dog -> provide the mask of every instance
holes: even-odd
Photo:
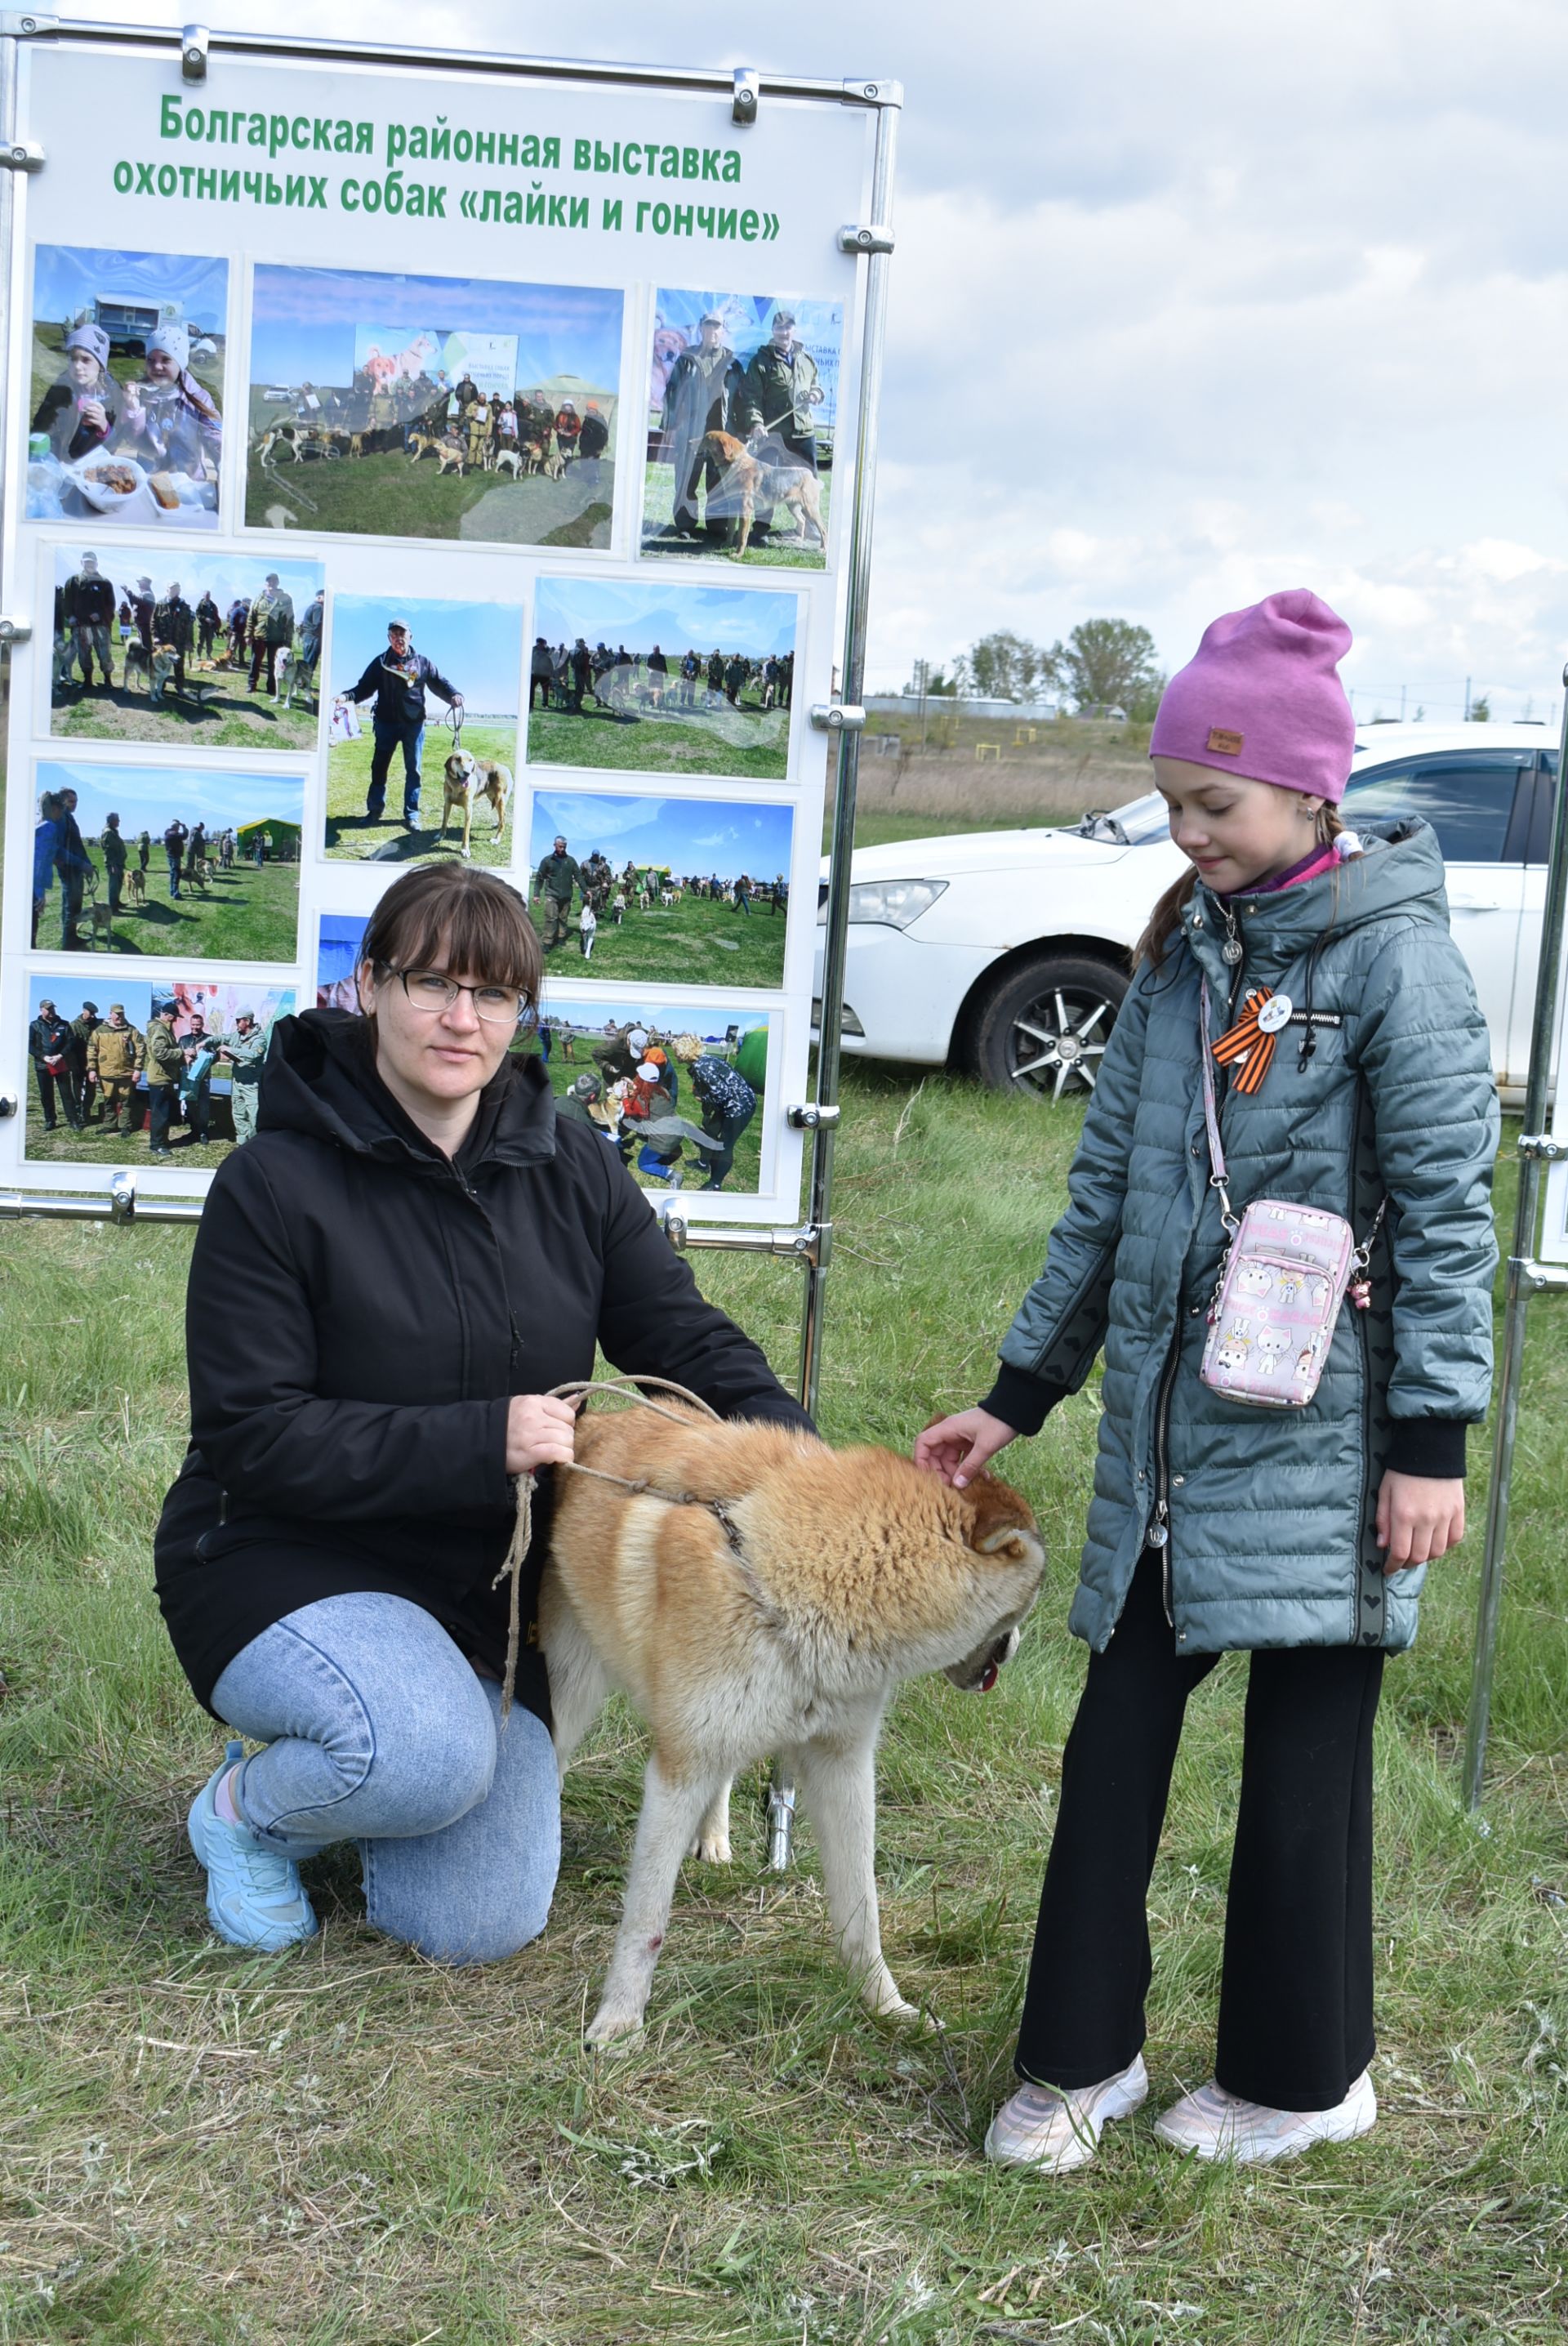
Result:
[[[437,444],[438,473],[443,474],[454,470],[459,478],[463,477],[469,457],[466,444],[462,439],[449,435]]]
[[[745,443],[727,433],[715,431],[706,434],[698,444],[693,464],[701,460],[723,468],[722,493],[739,499],[738,532],[734,550],[736,559],[743,558],[750,541],[758,501],[788,507],[796,516],[795,544],[805,546],[808,523],[816,529],[819,543],[825,547],[826,538],[820,511],[820,488],[816,476],[804,465],[780,464],[767,461],[765,440],[758,427]]]
[[[178,664],[178,656],[173,646],[155,645],[151,665],[150,697],[156,700],[166,698]]]
[[[500,447],[494,454],[493,469],[498,474],[504,471],[509,471],[514,482],[521,476],[523,460],[521,453],[515,445]]]
[[[275,655],[273,668],[274,686],[273,698],[287,705],[289,681],[296,659],[291,645],[280,643]]]
[[[981,1474],[962,1492],[884,1449],[832,1450],[812,1434],[763,1423],[716,1423],[684,1404],[661,1401],[658,1408],[587,1413],[578,1422],[575,1456],[595,1474],[561,1474],[537,1615],[550,1690],[557,1761],[563,1773],[613,1686],[626,1692],[648,1723],[653,1741],[617,1939],[588,2042],[604,2046],[639,2031],[683,1854],[727,1861],[729,1781],[738,1770],[772,1751],[789,1761],[815,1821],[837,1948],[873,2015],[902,2023],[919,2019],[882,1960],[874,1873],[874,1750],[883,1710],[899,1682],[938,1668],[960,1689],[986,1691],[1014,1650],[1044,1573],[1044,1548],[1027,1503],[1001,1481]],[[602,1473],[638,1485],[639,1494],[595,1477]]]
[[[504,828],[506,807],[514,782],[510,769],[497,761],[455,748],[443,763],[444,799],[438,842],[443,839],[451,810],[455,804],[462,812],[462,857],[469,858],[473,815],[478,800],[488,800],[495,812],[497,839]]]
[[[139,676],[142,681],[142,689],[150,695],[152,689],[150,664],[146,648],[139,639],[124,644],[124,660],[123,688],[128,693],[132,688],[132,678]]]
[[[95,950],[101,941],[106,949],[113,950],[112,913],[108,903],[94,897],[86,906],[90,921],[90,946]]]
[[[127,873],[131,897],[134,903],[145,906],[147,900],[146,872],[139,868],[133,868]]]

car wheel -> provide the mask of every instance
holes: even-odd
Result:
[[[1089,957],[1044,953],[1008,973],[982,1005],[973,1030],[972,1063],[982,1080],[993,1088],[1023,1092],[1056,1102],[1069,1094],[1094,1089],[1102,1056],[1131,980],[1123,970]]]

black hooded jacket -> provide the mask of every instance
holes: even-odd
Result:
[[[511,1537],[515,1492],[504,1464],[508,1399],[594,1373],[596,1341],[618,1372],[665,1375],[692,1388],[724,1415],[809,1424],[748,1338],[702,1298],[634,1182],[596,1131],[557,1119],[542,1064],[508,1060],[485,1089],[473,1131],[451,1161],[413,1126],[375,1075],[366,1024],[348,1012],[312,1010],[278,1023],[262,1077],[257,1137],[227,1158],[211,1185],[194,1247],[186,1306],[192,1444],[163,1510],[155,1548],[159,1602],[179,1660],[203,1704],[229,1660],[264,1629],[295,1608],[332,1594],[380,1590],[415,1601],[444,1623],[465,1651],[499,1671],[505,1651],[505,1591],[491,1590]],[[535,1504],[535,1539],[524,1583],[524,1620],[531,1623],[549,1515],[546,1475]],[[530,1639],[518,1671],[518,1699],[548,1716],[544,1662]]]

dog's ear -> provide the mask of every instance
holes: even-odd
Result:
[[[968,1482],[962,1495],[970,1504],[969,1545],[978,1553],[1001,1556],[1013,1562],[1023,1562],[1038,1536],[1034,1515],[1015,1490],[983,1470]]]

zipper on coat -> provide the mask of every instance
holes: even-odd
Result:
[[[1165,1608],[1168,1624],[1174,1628],[1169,1520],[1169,1462],[1168,1448],[1169,1419],[1173,1391],[1180,1357],[1180,1327],[1178,1322],[1158,1389],[1154,1426],[1154,1454],[1155,1509],[1145,1534],[1145,1545],[1156,1548],[1161,1556]]]

